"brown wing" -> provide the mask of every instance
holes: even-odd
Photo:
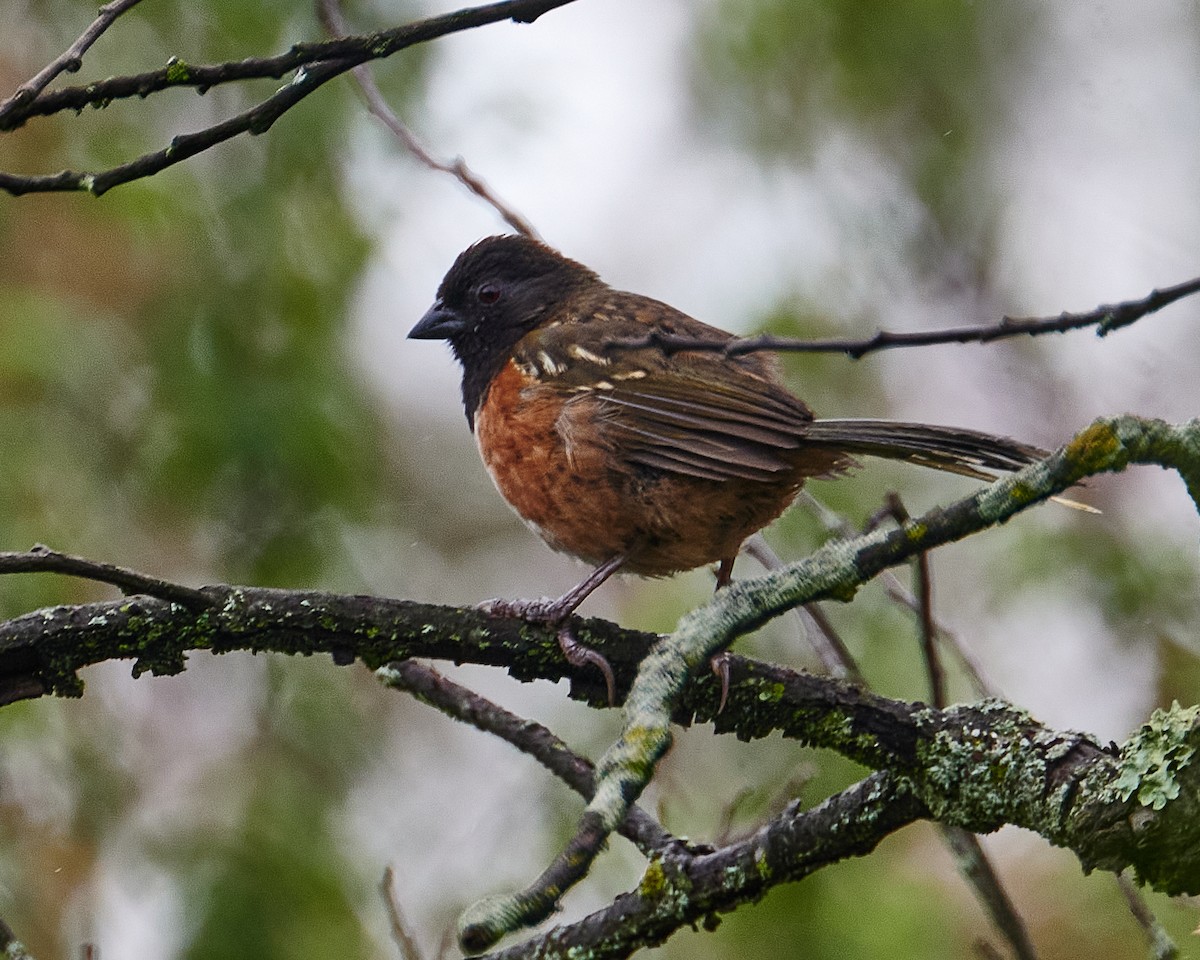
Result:
[[[682,374],[657,374],[653,377],[616,381],[599,395],[606,430],[627,462],[710,479],[724,480],[737,478],[770,481],[793,466],[794,459],[783,455],[800,447],[804,426],[812,416],[800,402],[773,385],[726,368],[721,383]]]
[[[659,347],[609,349],[608,341],[643,337],[651,322],[661,331],[723,342],[732,335],[708,326],[656,301],[610,291],[607,299],[590,305],[582,317],[542,328],[518,345],[514,358],[529,375],[570,395],[588,394],[598,405],[597,420],[612,451],[628,463],[714,480],[748,479],[769,481],[794,468],[794,459],[784,455],[798,448],[812,415],[805,405],[776,382],[772,363],[762,356],[731,358],[711,352],[676,352],[668,357]],[[603,324],[602,339],[595,321]]]

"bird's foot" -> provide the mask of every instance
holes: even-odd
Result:
[[[479,604],[477,608],[490,617],[504,617],[519,618],[529,622],[557,628],[557,641],[568,663],[575,667],[594,666],[604,675],[609,706],[616,706],[615,676],[609,663],[603,655],[575,639],[573,629],[565,622],[577,604],[569,602],[570,597],[554,599],[544,597],[534,600],[491,599]]]
[[[564,608],[561,598],[557,599],[543,597],[535,599],[512,599],[496,598],[487,600],[477,605],[477,609],[489,617],[504,618],[518,618],[530,622],[554,626],[560,623],[572,611]]]
[[[570,626],[565,624],[558,629],[557,638],[560,647],[569,664],[577,667],[592,666],[600,670],[605,679],[608,705],[611,707],[616,705],[615,677],[607,659],[597,651],[577,641]]]

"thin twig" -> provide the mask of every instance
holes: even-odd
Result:
[[[1145,902],[1144,898],[1125,873],[1120,873],[1116,877],[1119,888],[1124,896],[1132,914],[1144,931],[1151,948],[1154,960],[1175,960],[1179,955],[1179,949]]]
[[[526,218],[498,197],[484,179],[470,169],[462,156],[448,162],[435,157],[432,153],[390,107],[376,83],[369,67],[364,64],[354,68],[351,72],[366,101],[369,112],[382,122],[412,156],[432,170],[449,174],[454,177],[470,191],[494,208],[504,221],[516,231],[535,240],[540,239],[539,234]],[[334,37],[344,37],[349,33],[339,0],[318,0],[318,16],[328,33]]]
[[[982,696],[1000,696],[997,688],[987,680],[982,667],[975,655],[955,632],[935,619],[933,624],[937,637],[954,651],[975,690]],[[851,524],[804,488],[798,499],[813,510],[827,529],[843,537],[853,537],[857,532]],[[918,615],[922,616],[920,601],[900,580],[892,571],[884,571],[878,578],[887,595],[890,599]]]
[[[954,854],[957,868],[967,878],[994,925],[1008,943],[1018,960],[1037,960],[1037,955],[1025,924],[1008,894],[977,836],[962,827],[939,824],[943,838]],[[928,551],[920,551],[914,558],[914,586],[922,652],[930,687],[930,702],[936,709],[944,709],[948,701],[945,674],[937,648],[937,626],[933,615],[932,580]],[[912,518],[898,493],[890,492],[880,513],[890,515],[901,528]]]
[[[421,960],[422,954],[403,916],[396,893],[394,883],[395,875],[391,866],[386,866],[380,884],[380,891],[388,917],[391,934],[403,960]]]
[[[853,656],[818,603],[809,603],[795,610],[805,636],[824,667],[831,675],[860,684],[866,684],[865,678]],[[766,569],[772,571],[783,568],[784,563],[769,545],[761,534],[754,534],[743,546],[743,550]],[[809,631],[802,615],[807,615],[814,629]]]
[[[0,130],[5,119],[16,109],[27,104],[39,95],[56,77],[65,72],[76,72],[82,67],[82,58],[87,51],[112,24],[117,18],[137,4],[141,0],[115,0],[99,8],[98,16],[77,40],[62,54],[49,63],[33,77],[22,85],[7,99],[0,103]]]
[[[78,577],[119,587],[125,594],[143,594],[191,608],[213,607],[215,601],[200,590],[152,577],[130,569],[62,553],[39,544],[24,552],[0,552],[0,575],[19,573],[55,573]]]
[[[113,77],[85,84],[42,93],[11,111],[0,123],[0,131],[15,129],[34,116],[48,116],[67,111],[79,111],[88,107],[102,108],[117,100],[145,97],[172,87],[191,87],[202,93],[219,85],[253,79],[279,79],[292,72],[318,63],[349,58],[356,63],[387,57],[403,48],[455,32],[507,19],[530,24],[544,13],[574,0],[503,0],[497,3],[464,9],[371,34],[324,41],[295,44],[284,53],[271,57],[252,57],[210,65],[194,65],[172,56],[165,67],[139,74]],[[414,31],[420,36],[411,40]]]
[[[1099,307],[1084,313],[1065,312],[1055,317],[1004,317],[995,324],[912,332],[879,331],[871,337],[860,339],[836,338],[811,340],[765,334],[759,336],[714,341],[652,331],[643,336],[610,340],[606,346],[611,349],[636,349],[655,347],[669,354],[685,351],[719,352],[729,357],[764,351],[815,353],[843,353],[855,360],[879,350],[947,344],[986,343],[1005,338],[1065,332],[1094,326],[1098,336],[1104,336],[1176,301],[1200,292],[1200,276],[1173,286],[1154,290],[1144,298]]]
[[[922,653],[930,686],[930,703],[939,708],[946,706],[947,698],[945,674],[936,645],[937,629],[932,606],[932,582],[928,552],[921,552],[914,557],[914,593],[919,624]],[[877,522],[882,516],[889,516],[901,527],[912,518],[899,495],[893,491],[886,494],[884,506],[871,523]]]
[[[992,922],[1008,943],[1018,960],[1037,960],[1037,954],[1025,924],[1016,909],[976,835],[960,827],[939,824],[940,832],[955,856],[957,869],[967,877],[976,892],[976,896],[987,911]]]

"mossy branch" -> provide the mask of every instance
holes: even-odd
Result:
[[[1006,521],[1026,508],[1061,493],[1088,475],[1122,470],[1131,463],[1155,464],[1179,471],[1194,501],[1200,506],[1200,420],[1177,425],[1125,415],[1092,423],[1052,456],[1001,479],[945,509],[936,509],[898,528],[830,544],[806,558],[771,574],[737,583],[682,619],[676,631],[657,644],[642,663],[626,702],[624,732],[599,761],[597,789],[567,847],[532,885],[516,894],[491,897],[474,905],[460,918],[460,943],[469,952],[485,951],[503,935],[547,918],[567,890],[586,874],[595,856],[650,780],[657,763],[671,743],[670,722],[691,677],[734,640],[787,609],[824,599],[849,600],[859,587],[880,572],[911,557]],[[933,808],[946,815],[954,805],[942,804]]]

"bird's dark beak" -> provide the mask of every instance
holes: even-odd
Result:
[[[408,338],[413,339],[442,340],[448,339],[463,331],[466,325],[460,316],[454,311],[446,308],[439,300],[430,308],[408,334]]]

